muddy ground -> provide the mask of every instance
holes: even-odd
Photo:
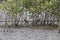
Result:
[[[53,29],[55,30],[45,29],[36,29],[25,27],[19,29],[18,28],[16,29],[13,28],[9,29],[8,33],[6,30],[4,33],[3,28],[0,28],[0,40],[60,40],[60,34],[58,34],[58,30]]]

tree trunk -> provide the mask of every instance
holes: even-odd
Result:
[[[6,30],[8,31],[8,27],[9,29],[11,25],[10,20],[10,16],[8,15],[7,17],[6,15],[5,24],[4,32],[6,27],[7,29]]]
[[[60,16],[59,19],[59,32],[57,33],[60,33]]]
[[[7,24],[7,16],[5,19],[5,24],[4,31],[5,33],[5,29]]]

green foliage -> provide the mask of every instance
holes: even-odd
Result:
[[[0,3],[0,12],[2,9],[2,5]]]
[[[57,12],[59,16],[60,6],[60,0],[4,0],[0,5],[0,11],[2,8],[3,7],[6,9],[7,13],[12,14],[15,16],[16,14],[24,12],[23,11],[25,7],[27,11],[32,11],[32,13],[36,14],[40,11],[42,10],[42,11],[46,10],[47,12],[49,9],[49,12],[52,11],[52,13],[57,15]],[[47,9],[48,9],[48,10],[47,11]]]
[[[14,0],[10,1],[12,0],[9,1],[9,0],[5,1],[3,1],[2,4],[5,9],[6,9],[8,15],[9,14],[15,16],[17,16],[17,14],[22,12],[23,11],[22,8],[22,3],[21,5],[22,0],[16,0],[18,1]]]

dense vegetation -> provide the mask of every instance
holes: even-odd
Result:
[[[53,14],[59,16],[60,16],[60,0],[4,0],[0,2],[0,11],[4,11],[8,16],[12,16],[13,19],[14,17],[15,22],[14,20],[15,25],[17,25],[19,22],[20,17],[23,15],[24,10],[27,12],[34,14],[32,16],[34,15],[33,20],[34,18],[35,20],[34,19],[32,25],[33,24],[36,22],[36,24],[39,20],[38,18],[37,21],[35,17],[35,16],[39,15],[40,12],[44,12],[48,14],[49,14],[49,13],[53,15]],[[26,17],[24,21],[27,23],[29,22],[26,20]],[[16,18],[19,16],[19,19]],[[18,22],[18,23],[16,22],[17,20]],[[59,17],[58,18],[59,20]]]

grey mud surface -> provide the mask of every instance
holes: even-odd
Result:
[[[0,28],[0,40],[60,40],[60,33],[59,35],[57,30],[53,30],[43,29],[37,29],[27,28],[23,27],[25,28],[16,29],[12,29],[7,32],[3,32],[3,28]],[[13,31],[13,32],[12,33],[12,31]]]

